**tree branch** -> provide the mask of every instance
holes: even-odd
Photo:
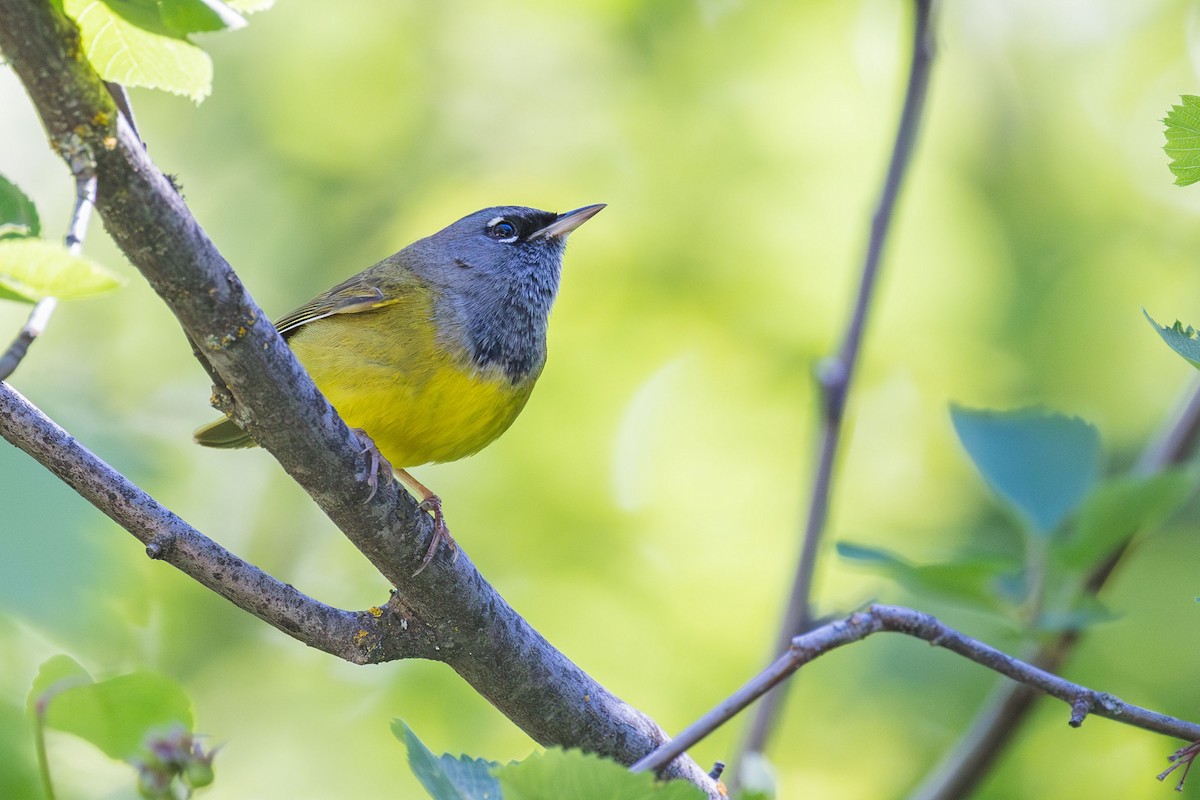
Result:
[[[1025,689],[1060,699],[1071,707],[1070,726],[1079,727],[1089,713],[1150,731],[1190,741],[1200,739],[1200,725],[1129,704],[1114,696],[1068,681],[1029,663],[1019,660],[945,625],[932,616],[904,607],[876,605],[867,610],[819,627],[794,639],[785,653],[765,670],[671,741],[634,765],[632,771],[658,770],[806,664],[834,650],[880,632],[892,632],[908,635],[953,652],[1016,681]]]
[[[911,63],[905,99],[894,141],[890,162],[872,219],[855,304],[838,354],[820,365],[817,377],[821,392],[821,430],[808,509],[796,572],[774,651],[782,651],[794,637],[812,626],[811,595],[816,562],[828,515],[835,460],[839,447],[845,409],[861,348],[870,306],[878,281],[880,266],[900,190],[911,160],[925,103],[934,54],[933,0],[914,0],[914,20]],[[757,706],[738,761],[748,753],[763,751],[785,696],[785,686]]]
[[[0,47],[29,92],[55,150],[62,154],[83,150],[94,162],[99,184],[97,209],[114,240],[172,311],[207,366],[228,389],[234,414],[397,590],[395,601],[437,639],[437,656],[540,744],[578,747],[630,764],[666,740],[665,734],[651,719],[616,698],[549,644],[494,591],[466,556],[438,559],[415,577],[433,522],[393,480],[375,490],[367,484],[370,464],[358,440],[335,414],[167,180],[152,162],[80,50],[77,28],[49,3],[32,0],[0,0]],[[685,777],[717,797],[716,785],[694,761],[682,760],[667,777]],[[53,450],[37,458],[50,463],[59,455]]]

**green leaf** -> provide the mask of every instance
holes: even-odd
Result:
[[[34,302],[48,296],[69,299],[97,294],[113,290],[121,285],[122,280],[99,265],[85,258],[72,255],[65,247],[42,239],[25,238],[0,240],[0,299]]]
[[[246,21],[237,11],[219,0],[158,0],[161,17],[166,26],[178,34],[240,29],[246,25]]]
[[[1179,320],[1169,327],[1159,325],[1144,309],[1144,314],[1166,344],[1179,355],[1189,362],[1194,367],[1200,370],[1200,341],[1197,337],[1197,331],[1190,325],[1185,328]]]
[[[699,788],[685,781],[659,783],[647,772],[633,773],[615,762],[575,750],[566,751],[552,749],[540,754],[535,754],[521,762],[500,767],[494,771],[503,790],[504,800],[610,800],[700,800],[705,797]]]
[[[1046,536],[1052,533],[1086,496],[1096,481],[1100,466],[1100,437],[1095,427],[1081,419],[1035,409],[1008,411],[975,410],[952,405],[951,416],[960,440],[991,489],[1018,509],[1036,533]]]
[[[53,657],[42,663],[32,685],[27,701],[27,710],[32,715],[41,716],[45,709],[56,694],[70,687],[93,683],[92,678],[80,664],[69,656],[60,654]]]
[[[1052,553],[1063,565],[1073,568],[1085,568],[1093,566],[1113,552],[1118,545],[1139,531],[1155,526],[1187,499],[1195,489],[1198,479],[1197,471],[1190,469],[1175,469],[1147,477],[1130,476],[1113,479],[1099,486],[1082,505],[1071,535],[1056,540],[1052,546]]]
[[[773,800],[777,795],[777,783],[774,770],[766,756],[756,752],[745,752],[742,757],[738,773],[738,779],[741,789],[737,796],[737,800]]]
[[[140,752],[142,743],[152,731],[179,726],[190,732],[193,725],[191,701],[180,685],[166,676],[147,672],[134,672],[104,681],[67,688],[55,695],[47,707],[45,718],[49,727],[74,734],[90,742],[114,759],[130,760]]]
[[[260,12],[270,9],[274,4],[274,0],[229,0],[228,5],[241,14],[248,14]]]
[[[1176,177],[1175,184],[1181,186],[1189,185],[1200,180],[1200,97],[1183,94],[1181,104],[1172,106],[1171,110],[1164,119],[1166,143],[1163,149],[1172,160],[1168,167]]]
[[[1034,622],[1033,628],[1038,631],[1055,634],[1081,631],[1101,623],[1112,621],[1119,616],[1091,596],[1084,596],[1073,609],[1059,611],[1051,610],[1043,611]]]
[[[1017,568],[1008,558],[984,556],[937,564],[917,565],[885,550],[839,541],[835,547],[841,557],[864,564],[873,570],[894,580],[907,590],[915,594],[932,594],[974,607],[992,610],[1001,609],[1003,596],[997,584],[1005,574]]]
[[[199,104],[212,90],[212,63],[207,53],[189,42],[164,22],[157,3],[133,0],[64,0],[64,11],[79,24],[84,53],[103,79],[127,86],[159,89],[185,96]]]
[[[0,239],[15,237],[37,237],[40,232],[40,223],[38,213],[32,200],[13,183],[0,175]]]
[[[392,722],[392,733],[405,744],[409,765],[416,777],[434,800],[498,800],[501,796],[499,783],[491,772],[498,764],[481,759],[474,759],[464,755],[458,758],[445,754],[436,758],[401,719]]]

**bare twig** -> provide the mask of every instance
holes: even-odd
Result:
[[[1177,770],[1182,770],[1175,787],[1176,791],[1182,791],[1183,787],[1197,756],[1200,755],[1200,740],[1179,749],[1168,758],[1172,765],[1157,776],[1160,781],[1164,781],[1171,773]]]
[[[37,302],[31,310],[26,322],[12,342],[0,357],[0,381],[7,380],[19,365],[27,353],[30,345],[46,328],[58,302],[54,297],[45,297]]]
[[[903,607],[876,605],[845,619],[826,624],[794,639],[785,653],[765,670],[695,723],[665,745],[633,765],[632,771],[658,770],[803,666],[821,656],[878,632],[895,632],[918,638],[962,656],[1011,679],[1032,690],[1064,701],[1071,709],[1068,724],[1077,728],[1089,713],[1150,731],[1191,741],[1200,739],[1200,725],[1126,703],[1115,696],[1074,683],[1004,653],[945,625],[930,615]]]
[[[1023,685],[1003,685],[997,687],[958,742],[910,795],[909,800],[955,800],[969,796],[1002,754],[1040,695]],[[1151,475],[1183,462],[1194,449],[1200,429],[1200,386],[1193,386],[1186,393],[1172,418],[1144,449],[1134,467],[1134,474]],[[1067,631],[1052,640],[1033,649],[1026,660],[1048,671],[1058,671],[1081,637],[1078,631]],[[1082,585],[1084,593],[1094,595],[1100,592],[1135,541],[1136,531],[1130,531],[1124,542],[1089,574]]]
[[[815,566],[828,514],[835,461],[840,441],[845,408],[862,345],[868,314],[877,283],[882,256],[890,230],[899,193],[910,163],[924,109],[934,53],[933,0],[914,0],[914,21],[911,64],[905,99],[888,168],[872,220],[854,308],[838,354],[821,364],[817,377],[821,390],[821,432],[801,550],[790,595],[774,652],[783,650],[791,639],[812,626],[811,596]],[[743,754],[763,751],[785,694],[782,688],[757,707],[743,746]]]
[[[392,586],[397,587],[392,605],[436,635],[438,655],[513,722],[542,744],[576,747],[630,764],[667,739],[654,721],[614,696],[552,646],[500,597],[465,555],[437,559],[417,577],[413,576],[433,532],[433,522],[394,481],[372,488],[369,456],[326,401],[187,208],[182,198],[149,158],[103,84],[75,44],[79,32],[54,4],[24,0],[0,0],[0,48],[28,91],[57,152],[82,148],[94,157],[99,185],[97,208],[114,240],[172,311],[204,361],[230,391],[236,415]],[[717,798],[717,784],[690,758],[674,762],[670,776],[687,779]],[[71,473],[59,443],[33,455],[60,475]],[[30,424],[13,415],[6,426]],[[28,434],[6,430],[4,436],[16,439]]]
[[[112,97],[117,107],[125,118],[130,128],[136,137],[140,140],[140,135],[137,129],[137,126],[128,92],[125,87],[118,83],[105,81],[105,85]]]
[[[75,177],[76,199],[72,216],[65,239],[66,246],[74,256],[80,252],[95,203],[97,180],[89,159],[71,159],[71,166]],[[43,333],[57,305],[55,297],[44,297],[35,304],[26,322],[14,340],[0,358],[0,382],[8,379],[20,364],[34,340]]]

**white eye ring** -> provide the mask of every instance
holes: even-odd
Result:
[[[519,237],[519,230],[515,224],[511,222],[502,215],[491,220],[487,224],[488,234],[497,241],[503,243],[514,243]],[[511,235],[501,235],[508,232],[502,228],[498,230],[501,225],[512,230]]]

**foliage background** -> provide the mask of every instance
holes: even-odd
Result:
[[[485,10],[476,3],[356,3],[325,10],[284,2],[237,34],[199,37],[216,61],[216,91],[204,104],[135,90],[134,105],[154,159],[181,181],[190,206],[266,309],[279,314],[406,243],[482,206],[513,202],[561,210],[600,201],[611,207],[573,236],[551,332],[551,361],[526,412],[506,437],[472,460],[417,471],[445,500],[455,535],[500,591],[551,640],[610,688],[675,732],[764,665],[790,575],[815,426],[809,373],[843,326],[907,68],[908,8],[900,2],[757,4],[731,1],[553,3],[528,0]],[[1178,94],[1197,91],[1194,4],[969,0],[944,4],[932,100],[869,337],[839,475],[833,534],[933,562],[962,551],[1014,552],[1017,536],[960,453],[947,417],[948,401],[995,408],[1040,403],[1093,420],[1105,436],[1112,470],[1126,467],[1192,376],[1141,317],[1197,319],[1200,194],[1170,186],[1159,120]],[[142,548],[19,453],[0,447],[0,796],[32,796],[32,746],[21,709],[38,662],[68,651],[100,677],[147,665],[179,678],[195,696],[199,729],[224,745],[209,798],[420,796],[387,723],[402,716],[434,751],[463,751],[500,761],[524,757],[535,746],[443,665],[414,662],[359,669],[305,649],[143,555]],[[71,432],[203,531],[312,596],[349,608],[382,603],[388,588],[263,452],[207,452],[190,444],[190,429],[209,418],[207,383],[171,317],[96,228],[87,251],[132,277],[123,292],[63,307],[13,382]],[[911,641],[870,640],[812,665],[797,679],[773,754],[784,796],[900,797],[954,739],[995,680],[979,668]],[[1068,677],[1168,713],[1197,718],[1195,508],[1188,508],[1133,556],[1106,597],[1123,616],[1091,633],[1068,668]],[[1046,703],[980,796],[1165,796],[1154,777],[1176,743],[1097,719],[1069,731],[1064,708]],[[0,69],[0,169],[37,199],[48,231],[65,227],[72,190],[14,76]],[[839,612],[874,598],[916,604],[1001,647],[1015,642],[995,621],[917,597],[837,561],[831,551],[818,576],[823,610]],[[53,737],[50,756],[64,797],[130,797],[131,774],[65,736]],[[737,724],[692,751],[702,764],[731,756]],[[17,331],[26,309],[2,304],[0,331]]]

